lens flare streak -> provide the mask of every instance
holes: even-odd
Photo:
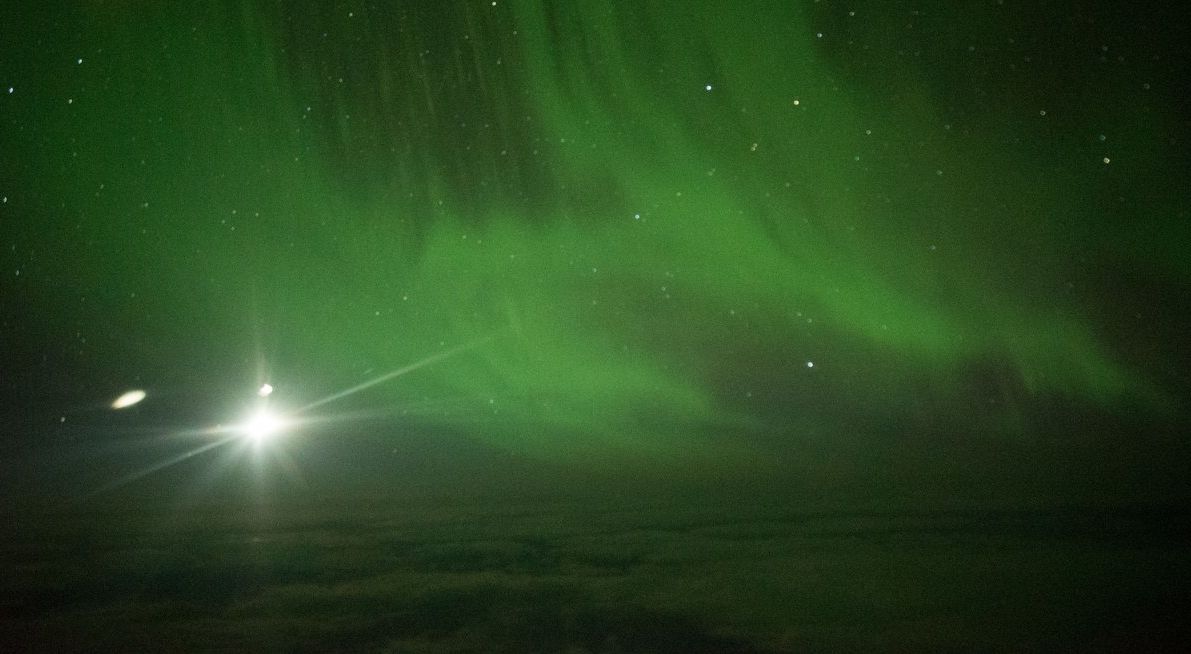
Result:
[[[108,492],[127,485],[159,471],[182,462],[192,457],[226,444],[240,437],[238,434],[232,434],[217,440],[207,443],[134,472],[130,473],[104,485],[94,491],[92,495]]]
[[[262,407],[244,421],[232,425],[174,432],[174,435],[207,436],[218,435],[217,439],[123,476],[102,486],[90,494],[94,495],[117,489],[203,453],[239,439],[248,439],[259,447],[283,430],[294,425],[339,420],[344,417],[328,416],[314,416],[298,421],[292,417],[340,399],[478,347],[492,339],[490,335],[432,355],[313,402],[295,411],[279,414],[270,411]],[[144,398],[144,392],[134,391],[123,395],[112,407],[119,408],[133,404]],[[257,394],[262,397],[269,395],[274,388],[266,383]],[[118,407],[125,398],[130,398],[130,402]]]
[[[395,378],[475,348],[488,342],[494,337],[487,336],[435,354],[416,362],[399,368],[313,402],[299,409],[294,413],[302,413],[367,389]]]

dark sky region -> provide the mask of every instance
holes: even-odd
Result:
[[[112,600],[152,624],[183,600],[265,622],[268,634],[286,634],[296,586],[321,588],[300,608],[329,621],[309,640],[271,641],[284,650],[312,643],[464,652],[469,633],[508,642],[508,650],[765,651],[826,644],[964,646],[1019,634],[1009,645],[1081,642],[1101,609],[1074,610],[1076,626],[1030,641],[1036,622],[972,624],[956,614],[864,638],[838,625],[874,606],[921,606],[892,590],[917,575],[892,563],[881,601],[863,605],[864,583],[816,571],[819,631],[794,631],[757,585],[771,552],[805,545],[798,510],[1054,510],[1058,507],[1168,507],[1131,518],[992,517],[998,539],[1087,532],[1082,525],[1187,524],[1165,513],[1188,499],[1190,361],[1184,332],[1191,312],[1187,25],[1169,3],[975,1],[439,2],[86,2],[15,2],[0,25],[0,497],[19,532],[5,556],[24,562],[7,590],[38,596],[4,605],[19,634],[99,633],[103,620],[77,606],[119,577]],[[582,532],[513,517],[500,545],[451,545],[469,506],[556,506],[559,524],[587,525],[586,512],[661,497],[679,513],[652,508],[613,531]],[[695,597],[709,589],[664,584],[666,564],[691,572],[728,559],[723,586],[755,589],[754,605],[710,595],[637,619],[626,596]],[[574,589],[518,585],[515,571],[552,576],[577,565],[589,590],[617,571],[635,582],[572,614],[533,614]],[[1077,597],[1078,578],[1098,588],[1165,578],[1158,560],[1183,561],[1176,548],[1086,581],[1099,558],[1076,547],[1055,598]],[[357,560],[310,554],[278,535],[281,505],[298,521],[351,506],[360,523],[304,523],[285,534],[341,543]],[[242,574],[241,559],[264,556],[220,547],[249,526],[260,518],[280,549],[265,573]],[[367,597],[414,602],[402,622],[337,622],[326,614],[359,616]],[[978,601],[960,591],[934,552],[930,607]],[[266,407],[286,425],[261,443],[243,432],[243,420]],[[692,506],[736,505],[746,523],[674,518]],[[188,622],[180,646],[236,649],[261,642],[215,638]],[[706,529],[753,534],[735,555],[676,555],[736,539]],[[64,546],[81,583],[36,554],[47,541]],[[1054,565],[1019,541],[1021,582]],[[522,593],[504,618],[477,609],[511,588]],[[436,576],[444,571],[486,578],[465,592]],[[960,521],[965,556],[990,533]],[[140,404],[116,411],[113,399],[134,388],[146,392]],[[419,642],[358,636],[405,628]],[[974,562],[972,584],[995,584],[997,576]],[[202,545],[180,560],[177,534]],[[417,502],[426,523],[394,513]],[[161,531],[185,506],[188,526]],[[1131,642],[1135,624],[1100,644]],[[756,518],[760,506],[779,507],[783,517]],[[212,595],[188,594],[196,574]],[[421,587],[422,605],[394,588]],[[1177,607],[1162,591],[1146,601]]]

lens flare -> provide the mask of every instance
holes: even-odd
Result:
[[[110,407],[114,409],[122,409],[130,407],[140,402],[145,399],[147,393],[143,390],[135,389],[126,392],[114,400]]]

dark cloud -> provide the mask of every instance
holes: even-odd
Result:
[[[1184,546],[1191,524],[1179,510],[800,513],[785,509],[719,509],[672,506],[603,508],[570,505],[526,511],[476,508],[441,513],[436,506],[344,511],[331,520],[293,507],[179,514],[60,514],[57,521],[23,529],[4,545],[3,630],[5,646],[27,648],[335,651],[514,652],[767,652],[819,649],[1115,648],[1126,644],[1173,645],[1191,636],[1174,617],[1188,607],[1179,590],[1191,577]]]

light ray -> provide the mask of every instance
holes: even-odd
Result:
[[[491,340],[495,336],[489,335],[427,357],[313,402],[297,410],[278,415],[261,408],[244,422],[227,426],[219,425],[209,428],[174,432],[174,435],[193,435],[220,436],[216,440],[209,442],[120,477],[102,486],[90,494],[94,495],[117,489],[203,453],[236,440],[247,438],[259,446],[278,431],[299,424],[336,421],[360,416],[316,416],[298,420],[292,417],[343,398],[477,347]],[[266,382],[257,394],[265,398],[273,388]]]
[[[154,473],[182,462],[192,457],[228,443],[241,437],[234,433],[212,442],[204,444],[175,456],[166,459],[142,469],[125,475],[102,486],[91,493],[93,495],[104,493],[127,485]]]
[[[494,336],[487,336],[429,356],[419,361],[412,363],[323,398],[315,401],[299,409],[293,413],[301,413],[354,394],[390,380],[438,362],[447,358],[475,348],[491,340]]]

